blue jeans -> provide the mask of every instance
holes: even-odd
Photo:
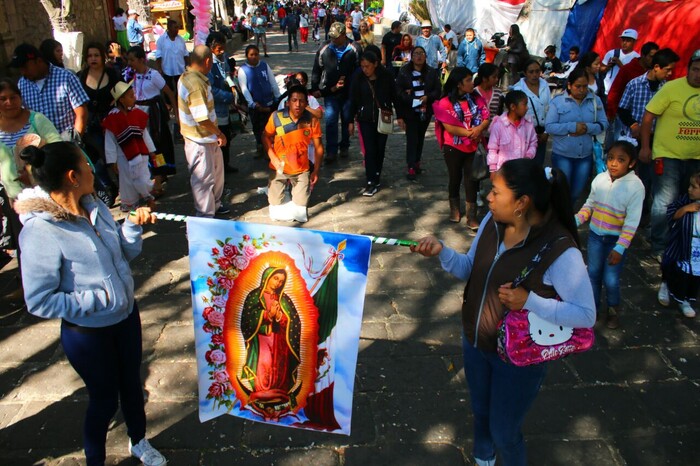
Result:
[[[565,174],[570,186],[571,203],[574,204],[588,182],[591,172],[593,161],[592,155],[582,158],[573,158],[553,153],[552,156],[552,165],[560,170]]]
[[[487,352],[474,348],[463,334],[462,336],[465,373],[469,389],[474,419],[474,447],[473,454],[475,458],[488,461],[494,459],[498,451],[503,466],[524,466],[527,462],[526,449],[521,429],[525,416],[538,393],[546,373],[546,365],[542,364],[523,367],[519,367],[503,362],[495,352]]]
[[[683,193],[688,186],[689,179],[692,174],[700,171],[700,160],[683,160],[667,158],[663,158],[663,173],[658,176],[655,172],[652,176],[652,184],[653,198],[651,210],[651,238],[652,253],[661,254],[665,249],[668,237],[668,226],[666,218],[667,207]],[[656,162],[656,158],[652,163]]]
[[[134,445],[145,437],[146,429],[146,420],[140,371],[142,355],[142,338],[139,312],[135,302],[132,313],[124,320],[111,326],[99,328],[89,328],[77,326],[63,321],[61,327],[61,342],[65,353],[70,363],[85,383],[89,396],[88,407],[85,415],[84,430],[84,448],[88,466],[105,464],[105,443],[110,422],[120,404],[127,429],[127,433]]]
[[[608,307],[617,307],[620,303],[620,290],[619,283],[624,261],[624,255],[622,260],[616,265],[609,265],[607,260],[608,256],[615,246],[620,236],[608,235],[599,235],[589,230],[587,250],[588,260],[588,273],[592,284],[596,308],[599,309],[601,288],[603,284],[605,285]]]
[[[349,137],[348,124],[351,120],[350,113],[350,101],[346,97],[340,96],[328,96],[324,98],[325,115],[326,151],[327,156],[332,158],[338,154],[338,148],[345,149],[349,148]],[[341,122],[341,139],[338,144],[338,123],[339,117]]]

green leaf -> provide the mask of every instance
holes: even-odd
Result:
[[[216,242],[220,247],[223,247],[224,245],[224,243],[220,240],[217,239]]]

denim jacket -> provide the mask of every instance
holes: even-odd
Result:
[[[229,75],[230,69],[226,60],[221,61],[214,55],[212,68],[208,75],[214,100],[217,122],[220,126],[229,124],[229,105],[234,101],[234,96],[229,85],[226,81],[226,77]]]
[[[573,158],[585,158],[592,155],[593,145],[593,136],[605,133],[608,123],[602,101],[590,91],[580,104],[566,93],[558,95],[550,101],[550,105],[546,115],[545,124],[545,130],[552,136],[553,142],[552,154]],[[586,134],[579,136],[569,135],[576,132],[576,123],[584,123],[588,126]]]

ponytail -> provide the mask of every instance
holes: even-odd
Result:
[[[506,184],[514,193],[516,199],[526,195],[530,198],[533,208],[543,215],[551,208],[557,219],[569,232],[579,248],[580,242],[572,208],[569,191],[569,185],[565,175],[561,170],[554,168],[543,169],[538,163],[530,159],[517,159],[504,162],[499,171]]]
[[[31,167],[31,173],[33,178],[40,187],[47,192],[52,192],[59,191],[63,186],[66,173],[71,170],[77,171],[79,168],[79,164],[87,158],[77,145],[69,142],[57,142],[48,144],[41,148],[33,146],[29,146],[23,149],[20,154],[20,158]]]
[[[547,167],[545,170],[549,179],[551,185],[550,204],[553,211],[560,223],[568,230],[575,242],[577,247],[581,246],[571,201],[569,184],[565,174],[560,169]]]

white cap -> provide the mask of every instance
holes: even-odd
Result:
[[[636,30],[632,29],[625,29],[619,37],[622,38],[630,38],[636,40],[638,39],[638,34]]]
[[[134,14],[138,15],[138,12],[134,9],[129,9],[127,13],[129,14],[127,15],[134,15]]]

